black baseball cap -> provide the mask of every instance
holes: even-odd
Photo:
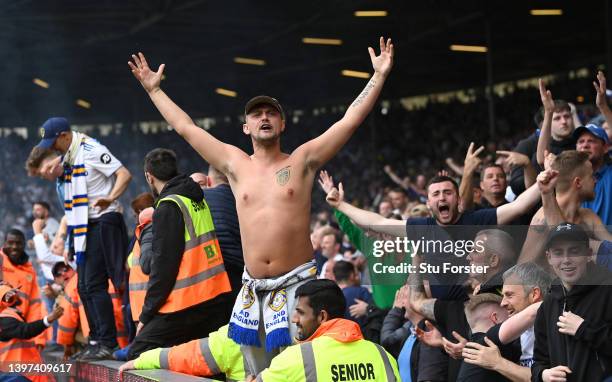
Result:
[[[548,250],[552,245],[556,241],[560,239],[571,242],[581,243],[588,248],[589,244],[589,236],[581,225],[574,224],[565,222],[558,225],[552,228],[548,236],[545,247]]]
[[[247,102],[245,108],[245,120],[247,114],[255,107],[259,105],[266,104],[271,106],[275,108],[280,113],[283,120],[285,120],[285,114],[283,109],[278,100],[272,97],[264,95],[260,95],[255,97],[254,97]]]
[[[66,118],[60,117],[52,117],[45,122],[40,129],[40,135],[42,139],[37,146],[45,149],[49,149],[54,143],[57,138],[61,133],[66,131],[70,131],[70,126]]]

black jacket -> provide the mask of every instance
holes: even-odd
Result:
[[[29,323],[20,321],[12,317],[2,317],[0,320],[0,341],[9,341],[13,339],[30,339],[42,333],[47,328],[42,319]]]
[[[543,169],[538,165],[536,156],[537,150],[537,145],[539,137],[539,133],[535,133],[526,138],[521,140],[513,150],[513,151],[521,153],[530,158],[535,169],[536,169],[536,173]],[[516,167],[512,170],[509,184],[513,192],[518,196],[520,194],[525,191],[524,180],[524,172],[522,167]],[[563,151],[576,149],[576,138],[571,137],[562,141],[557,141],[551,137],[549,151],[554,154],[557,155]]]
[[[179,270],[185,245],[185,229],[184,220],[179,207],[173,202],[161,202],[155,209],[153,217],[153,239],[149,280],[140,320],[144,324],[148,323],[166,301],[174,286]],[[180,175],[169,180],[159,195],[160,199],[170,195],[180,195],[199,202],[203,199],[203,194],[199,185],[186,175]]]
[[[153,225],[150,223],[145,226],[142,230],[139,242],[140,246],[140,256],[139,263],[141,267],[142,271],[145,275],[149,275],[151,270],[151,265],[153,238]]]
[[[538,312],[535,323],[535,336],[534,363],[532,367],[532,382],[542,381],[542,372],[546,369],[561,365],[568,366],[572,373],[567,375],[567,381],[603,381],[604,377],[612,375],[612,273],[601,267],[589,263],[586,275],[569,292],[556,280]],[[559,333],[557,324],[559,316],[565,311],[571,311],[585,320],[579,327],[574,337]]]
[[[410,328],[412,324],[404,318],[405,312],[404,308],[393,307],[389,311],[384,319],[381,330],[380,339],[380,344],[392,355],[396,358],[398,357],[401,351],[403,344],[410,334]]]

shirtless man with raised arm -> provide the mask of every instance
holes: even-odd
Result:
[[[285,129],[285,114],[278,101],[271,97],[261,96],[250,99],[245,108],[245,122],[242,127],[244,133],[251,136],[254,154],[249,155],[236,147],[220,141],[201,128],[160,89],[160,82],[164,67],[162,63],[156,73],[150,69],[143,54],[133,55],[133,62],[128,63],[134,75],[140,82],[164,118],[204,159],[227,176],[235,196],[246,268],[243,278],[249,279],[236,303],[230,324],[230,336],[240,343],[248,346],[247,351],[254,351],[264,337],[268,350],[289,345],[295,328],[287,322],[297,282],[314,276],[311,270],[313,251],[309,235],[311,195],[312,186],[317,170],[338,152],[368,115],[376,102],[393,64],[393,46],[390,39],[386,41],[380,37],[380,55],[376,55],[373,48],[368,48],[374,73],[367,85],[347,110],[343,117],[320,136],[303,144],[290,154],[282,153],[280,147],[280,135]],[[247,357],[251,374],[256,374],[265,368],[275,351],[267,353],[258,347],[260,356]],[[249,358],[265,357],[269,359],[261,362]],[[265,321],[266,336],[263,336],[262,321]],[[262,299],[263,312],[258,308]]]

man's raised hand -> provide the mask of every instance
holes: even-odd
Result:
[[[156,72],[152,71],[149,67],[145,57],[140,51],[137,55],[132,55],[132,61],[128,61],[128,65],[129,65],[133,74],[147,92],[151,93],[159,89],[162,76],[165,66],[165,64],[161,64]]]
[[[609,107],[607,103],[606,94],[606,79],[602,71],[598,71],[597,78],[598,82],[593,82],[594,87],[596,91],[596,103],[597,107],[601,110]]]
[[[542,194],[547,194],[553,192],[555,189],[559,172],[555,170],[549,169],[541,172],[537,177],[537,183],[540,190]]]
[[[543,106],[545,111],[552,113],[554,110],[554,101],[551,94],[550,90],[547,90],[542,79],[539,79],[539,87],[541,99]]]
[[[339,183],[338,188],[333,187],[327,195],[326,200],[330,206],[335,207],[333,208],[338,208],[339,206],[343,201],[344,196],[344,192],[342,183]]]
[[[379,41],[380,47],[380,53],[377,57],[375,51],[372,47],[368,47],[368,51],[372,62],[373,69],[377,72],[386,77],[389,73],[393,65],[394,47],[392,43],[390,38],[385,42],[384,38],[381,36]]]
[[[501,150],[497,150],[496,154],[501,157],[505,157],[504,162],[512,168],[515,167],[525,167],[529,165],[530,159],[525,155],[521,153],[517,152]]]
[[[321,171],[320,172],[318,182],[321,187],[326,194],[330,194],[329,193],[334,187],[333,177],[328,174],[327,171],[323,170]]]
[[[473,173],[482,161],[478,156],[485,148],[484,146],[480,146],[477,150],[474,151],[474,142],[471,142],[468,148],[464,162],[464,174],[469,173]]]

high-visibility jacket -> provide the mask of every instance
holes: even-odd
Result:
[[[9,366],[10,364],[14,365],[26,363],[39,364],[43,362],[40,354],[33,339],[12,339],[6,342],[0,342],[0,365],[3,372],[10,372]],[[16,319],[21,322],[26,322],[19,312],[13,308],[7,308],[0,312],[0,317],[8,317]],[[22,374],[34,382],[46,382],[53,379],[43,375],[29,375],[26,373]]]
[[[143,273],[140,264],[140,257],[141,253],[140,248],[140,241],[142,232],[147,225],[151,223],[152,219],[148,219],[136,227],[135,234],[136,240],[135,240],[132,252],[128,258],[128,266],[130,267],[129,280],[129,296],[132,318],[134,321],[138,321],[143,308],[149,276]]]
[[[297,345],[290,346],[272,360],[270,367],[261,372],[257,377],[257,381],[271,382],[275,381],[310,382],[319,381],[323,382],[350,381],[400,381],[396,360],[379,345],[364,339],[357,323],[344,319],[334,319],[323,323],[307,341]]]
[[[158,348],[142,353],[135,361],[134,365],[136,369],[165,369],[197,376],[208,377],[223,373],[228,381],[241,381],[245,379],[245,367],[240,345],[236,343],[227,335],[229,325],[225,325],[217,331],[210,333],[209,337],[193,340],[186,343],[168,348]]]
[[[162,202],[171,202],[177,204],[182,213],[185,226],[185,246],[175,284],[166,301],[159,309],[159,313],[173,313],[210,300],[223,293],[230,292],[231,288],[228,276],[225,269],[218,241],[215,234],[213,220],[208,206],[204,200],[197,202],[181,195],[169,195],[159,200],[158,204]]]
[[[64,288],[64,293],[58,299],[60,304],[64,309],[64,314],[59,318],[58,322],[57,343],[61,345],[70,345],[74,344],[76,335],[79,329],[79,325],[84,337],[88,336],[90,330],[83,306],[78,293],[78,276],[76,273],[66,284]],[[109,288],[108,292],[112,299],[114,315],[117,333],[117,341],[120,347],[124,347],[128,345],[128,335],[123,318],[121,306],[122,300],[120,294],[116,292],[111,282],[109,282]]]
[[[1,268],[0,275],[0,280],[7,282],[14,288],[16,288],[17,293],[21,300],[21,304],[17,307],[18,311],[22,314],[26,322],[33,322],[41,319],[48,313],[45,305],[41,303],[40,291],[38,286],[36,272],[29,261],[22,265],[14,265],[10,260],[6,254],[5,255],[0,248],[0,264]],[[42,346],[46,345],[50,330],[46,330],[34,339],[35,343]]]

